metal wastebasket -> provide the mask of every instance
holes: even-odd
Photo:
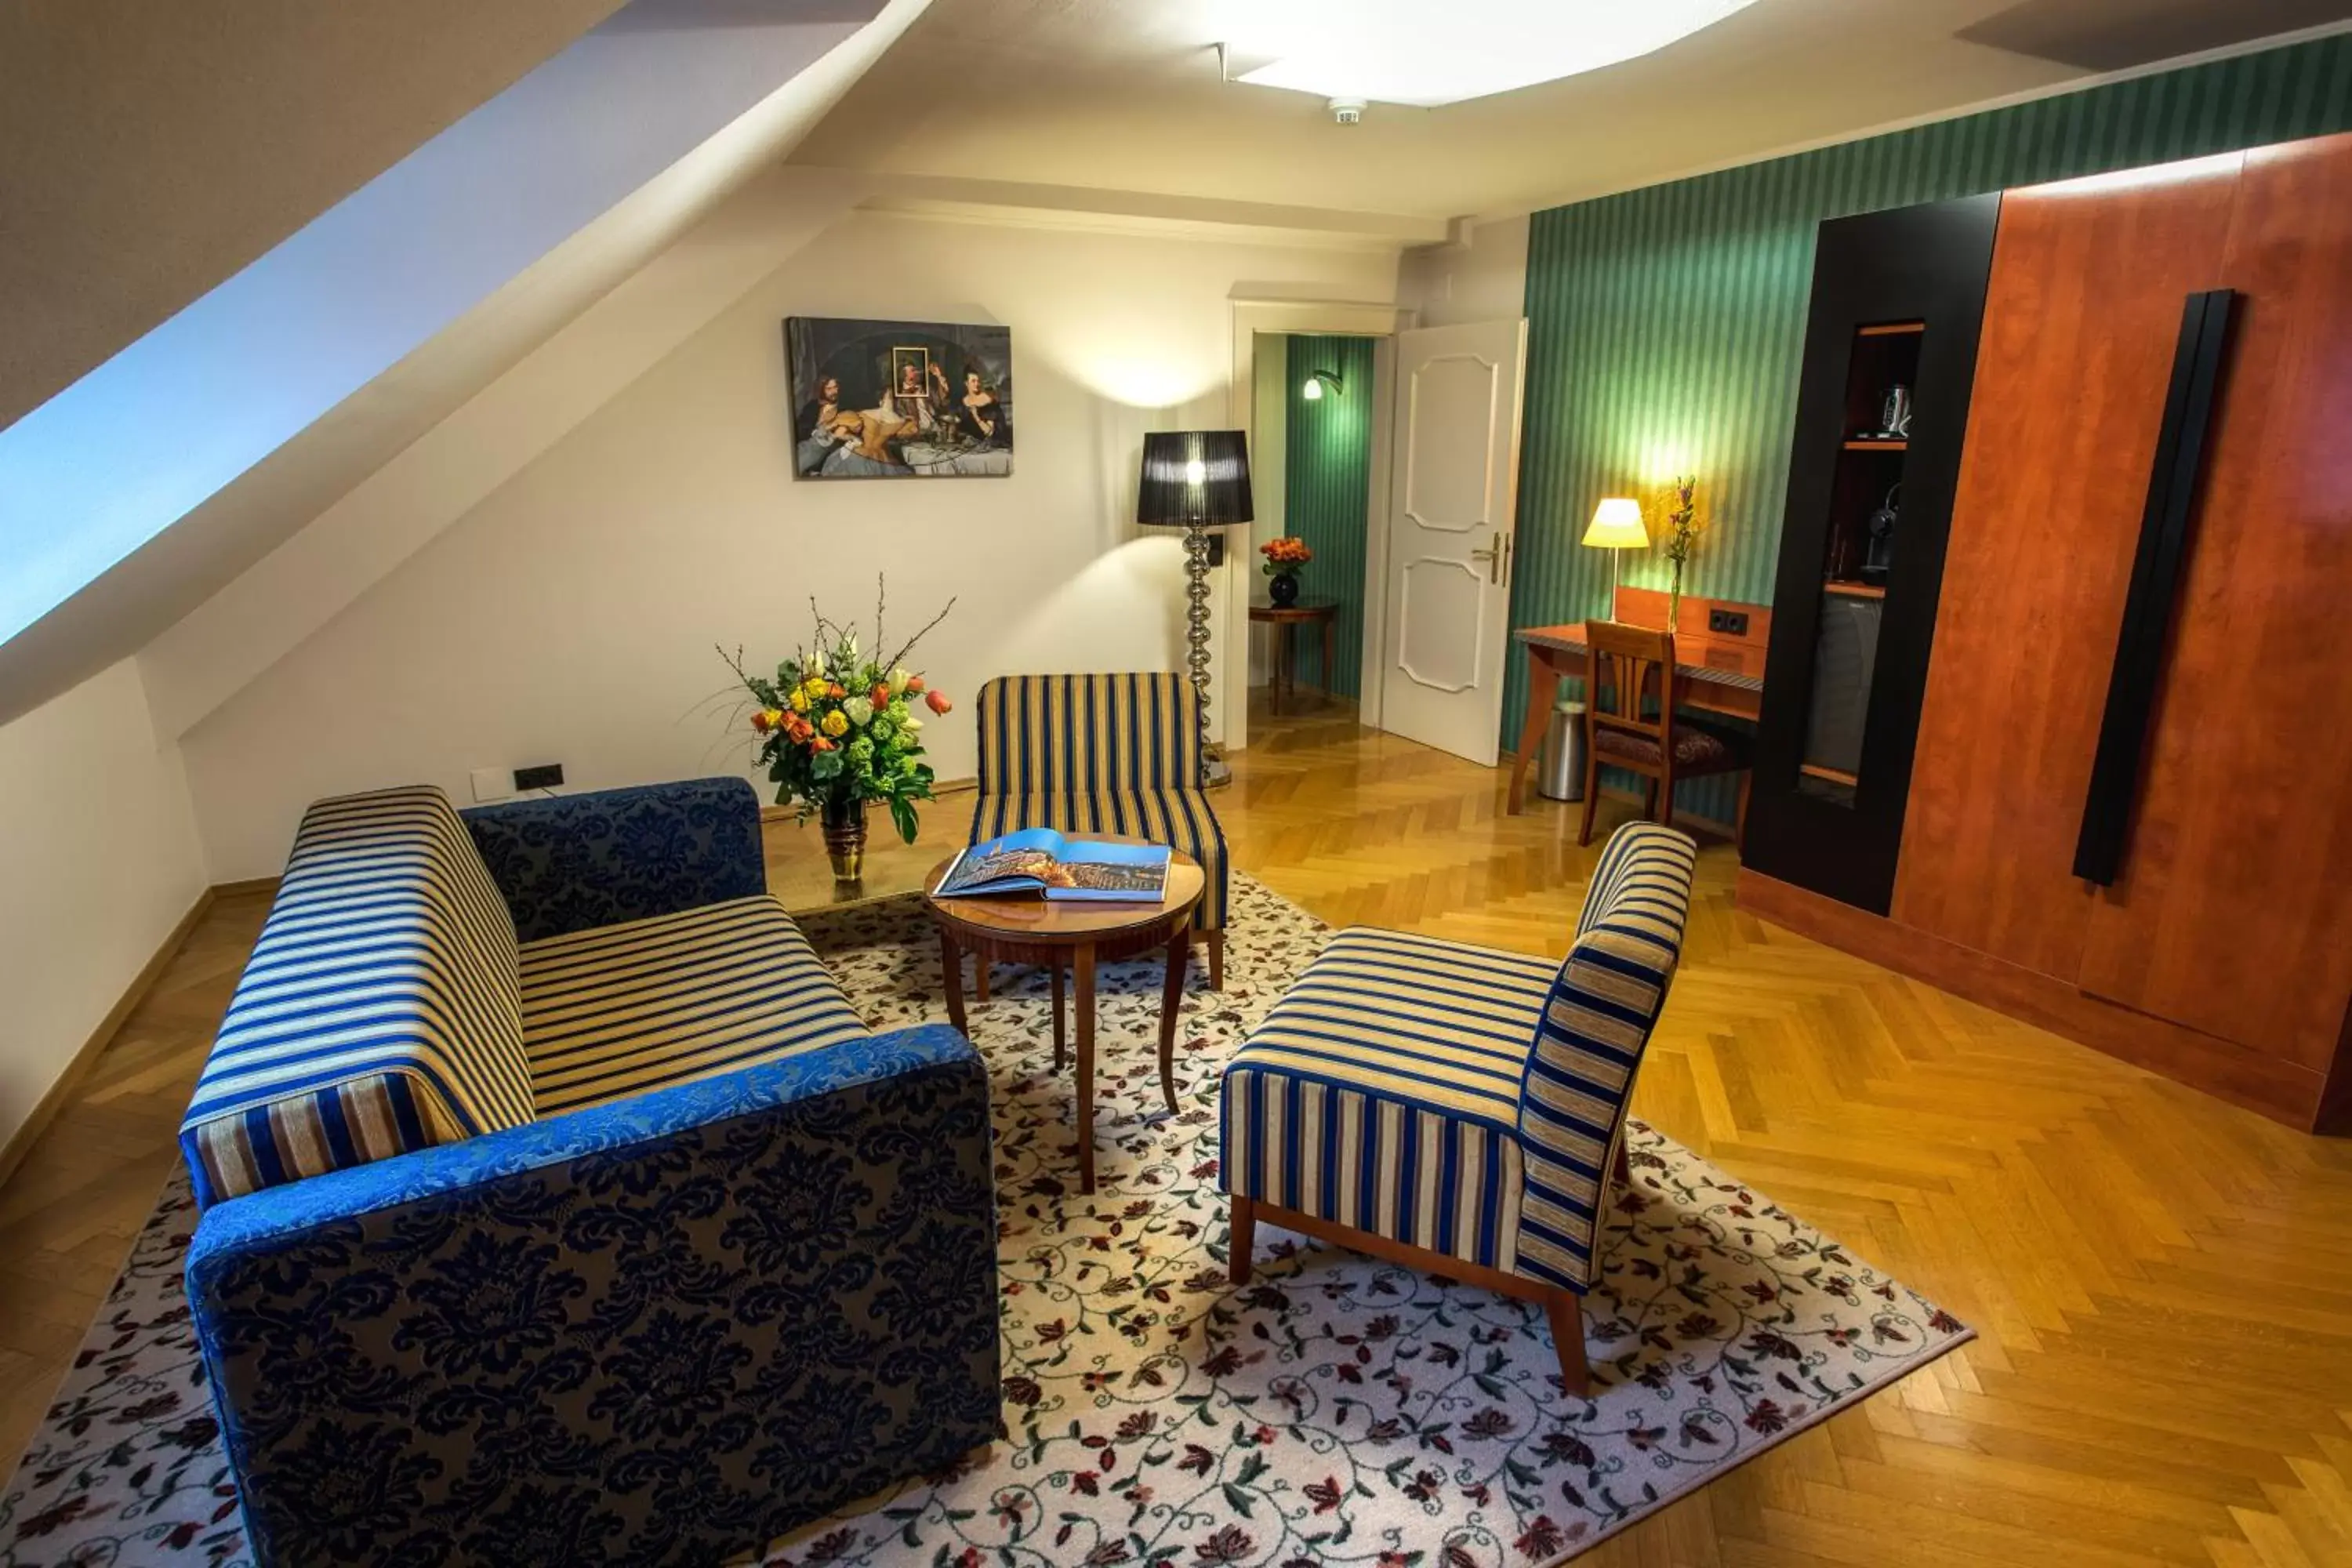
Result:
[[[1543,797],[1558,801],[1580,802],[1583,797],[1584,748],[1584,703],[1571,699],[1557,701],[1543,741],[1537,774],[1537,790]]]

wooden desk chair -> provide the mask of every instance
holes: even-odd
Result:
[[[1644,816],[1671,826],[1674,785],[1679,779],[1739,771],[1735,843],[1742,839],[1752,776],[1750,746],[1744,736],[1676,719],[1675,709],[1675,654],[1673,633],[1598,619],[1585,622],[1588,670],[1585,718],[1585,768],[1580,847],[1590,843],[1597,803],[1599,770],[1605,763],[1634,772],[1646,779]],[[1658,692],[1654,713],[1648,712],[1645,698],[1654,672]]]

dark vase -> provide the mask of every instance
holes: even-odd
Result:
[[[825,799],[820,806],[821,828],[836,883],[855,883],[862,880],[862,862],[867,830],[865,800],[838,796]]]
[[[1299,584],[1296,573],[1283,572],[1272,575],[1269,584],[1269,598],[1274,605],[1286,607],[1296,603],[1299,595]]]

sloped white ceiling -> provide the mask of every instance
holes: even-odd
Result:
[[[637,0],[0,436],[0,721],[143,647],[341,497],[685,231],[753,171],[782,154],[923,7],[926,0]]]

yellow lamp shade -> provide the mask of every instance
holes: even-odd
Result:
[[[1648,548],[1650,542],[1638,500],[1628,498],[1606,498],[1601,501],[1580,542],[1586,546],[1615,550]]]

